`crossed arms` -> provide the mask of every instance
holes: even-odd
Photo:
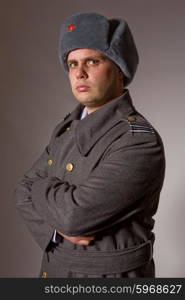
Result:
[[[25,175],[16,190],[16,205],[32,234],[42,249],[46,248],[52,236],[55,229],[65,238],[76,244],[87,245],[94,239],[97,233],[109,228],[144,210],[148,204],[143,201],[144,197],[150,190],[152,185],[153,189],[160,186],[161,177],[163,165],[160,146],[155,139],[144,142],[137,140],[137,143],[129,142],[126,146],[112,147],[112,151],[107,156],[93,171],[88,177],[86,181],[77,186],[65,182],[55,177],[49,177],[46,171],[46,165],[49,155],[49,150],[48,146],[39,159]]]

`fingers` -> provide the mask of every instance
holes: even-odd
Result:
[[[70,238],[68,237],[69,240],[74,243],[80,245],[89,245],[92,240],[94,240],[94,238],[95,237],[91,236],[86,237],[88,236],[83,237],[80,236],[76,237],[70,237]]]
[[[75,244],[80,245],[87,245],[85,246],[89,245],[92,240],[94,240],[95,236],[75,236],[77,237],[68,236],[64,234],[61,232],[58,233],[60,234],[66,239]]]
[[[80,240],[77,242],[75,242],[76,244],[81,245],[89,245],[91,241],[85,240]]]

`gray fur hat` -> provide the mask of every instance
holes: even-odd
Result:
[[[133,37],[128,25],[125,20],[119,19],[108,19],[105,17],[96,13],[78,13],[67,18],[64,23],[61,30],[60,40],[59,47],[59,54],[60,60],[66,70],[68,70],[67,61],[67,57],[70,51],[81,48],[88,48],[96,50],[101,52],[115,63],[121,69],[125,76],[124,82],[124,86],[128,85],[132,80],[136,71],[139,60],[138,53],[134,41]]]

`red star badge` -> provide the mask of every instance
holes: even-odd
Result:
[[[69,24],[71,25],[68,25],[67,30],[67,32],[71,32],[77,27],[73,24]]]

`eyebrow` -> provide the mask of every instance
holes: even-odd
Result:
[[[93,56],[89,56],[79,60],[83,62],[90,60],[94,60],[99,59],[105,60],[107,58],[105,56],[100,54],[100,55]],[[78,60],[74,58],[75,59],[71,59],[67,60],[67,63],[75,62],[79,61]]]

